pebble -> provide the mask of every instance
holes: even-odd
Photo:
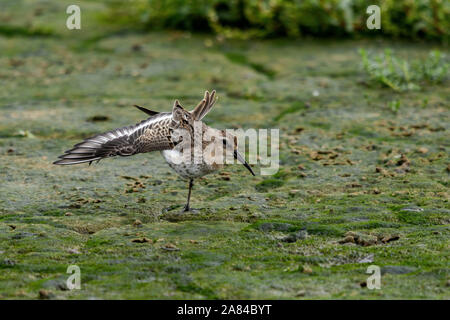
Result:
[[[166,245],[161,247],[161,249],[168,251],[176,251],[181,250],[173,244],[169,243],[170,244],[166,244]]]
[[[306,291],[305,290],[301,290],[297,292],[296,295],[298,297],[302,297],[306,295]]]
[[[152,243],[152,240],[148,239],[144,237],[143,238],[133,239],[132,242],[137,243]]]
[[[303,273],[310,274],[314,271],[310,268],[311,267],[305,265],[304,267],[303,265]]]
[[[44,289],[40,289],[42,290],[39,290],[39,299],[45,299],[43,300],[50,299],[51,295],[52,294],[48,291]]]
[[[417,152],[423,154],[428,153],[429,150],[428,149],[424,147],[421,147],[417,149]]]
[[[133,226],[137,227],[142,225],[142,222],[138,219],[137,219],[133,222]]]

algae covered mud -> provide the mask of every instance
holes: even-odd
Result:
[[[412,73],[404,90],[396,90],[382,81],[396,79],[395,70],[370,77],[358,49],[378,57],[387,49],[400,60],[426,62],[431,50],[440,51],[440,66],[448,63],[448,49],[439,45],[379,40],[297,40],[235,41],[180,32],[142,33],[101,25],[95,17],[103,5],[80,0],[83,19],[82,30],[66,30],[66,3],[51,2],[6,1],[0,19],[9,25],[0,27],[0,299],[54,299],[162,299],[233,299],[330,299],[449,298],[449,226],[450,122],[448,73],[439,81],[426,81]],[[197,181],[192,206],[200,209],[199,213],[176,216],[187,194],[186,183],[178,180],[159,154],[142,154],[134,157],[103,160],[97,165],[59,168],[51,164],[59,154],[82,138],[143,120],[143,114],[131,106],[136,104],[160,111],[170,111],[175,98],[192,107],[205,90],[216,89],[220,98],[205,122],[217,128],[280,128],[280,170],[273,176],[248,177],[235,165]],[[75,264],[80,269],[80,289],[69,290],[67,268]],[[380,267],[380,289],[373,289],[368,266]]]

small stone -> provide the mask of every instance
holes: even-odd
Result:
[[[52,294],[48,291],[44,289],[40,289],[42,290],[39,290],[39,299],[50,299],[51,295]]]
[[[143,238],[133,239],[132,242],[135,243],[150,243],[153,241],[149,239],[148,239],[144,237]]]
[[[384,176],[390,176],[389,172],[385,169],[380,167],[376,167],[375,171],[376,173],[380,173]]]
[[[131,48],[133,50],[131,51],[138,52],[142,50],[142,46],[139,44],[133,44]]]
[[[354,243],[355,241],[354,237],[350,235],[347,236],[343,239],[339,241],[340,244],[349,243]]]
[[[418,154],[419,153],[424,154],[428,153],[429,150],[425,147],[421,147],[417,149]]]
[[[70,212],[67,212],[66,211],[65,216],[71,216],[74,215]]]
[[[381,240],[381,242],[386,243],[393,241],[399,240],[401,238],[397,235],[390,235],[383,237]]]
[[[300,164],[296,167],[300,170],[305,170],[305,167],[301,164]]]
[[[142,222],[138,219],[137,219],[133,222],[133,226],[137,227],[142,225]]]
[[[409,166],[410,162],[408,158],[403,154],[402,154],[400,159],[397,161],[396,165],[399,166]]]
[[[311,274],[313,271],[309,266],[305,265],[304,264],[302,272],[307,274]]]
[[[80,254],[80,252],[75,248],[70,248],[72,249],[68,249],[68,253],[75,254]]]
[[[306,295],[306,291],[305,290],[301,290],[297,292],[296,295],[298,297],[302,297]]]
[[[377,244],[377,239],[376,237],[366,236],[362,236],[364,237],[359,237],[357,240],[357,244],[361,245],[362,246],[369,246]]]
[[[353,183],[349,185],[346,187],[354,188],[358,188],[362,187],[362,185],[358,183]]]
[[[161,249],[168,251],[176,251],[181,250],[173,244],[169,243],[167,244],[166,245],[161,247]]]
[[[363,234],[357,233],[350,231],[345,234],[345,238],[339,241],[340,244],[351,243],[355,243],[362,246],[369,246],[377,244],[378,239],[374,236]]]

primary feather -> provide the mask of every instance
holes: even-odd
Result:
[[[77,144],[71,149],[65,152],[63,155],[59,156],[60,160],[55,161],[54,164],[63,165],[69,165],[102,160],[100,159],[116,156],[130,156],[139,153],[169,149],[173,148],[170,131],[171,113],[159,113],[135,125],[123,127],[106,132],[86,139],[82,142]]]
[[[215,101],[216,101],[215,96],[216,91],[214,89],[211,93],[211,94],[207,91],[205,92],[203,100],[190,112],[195,120],[201,120],[211,109],[214,105]]]

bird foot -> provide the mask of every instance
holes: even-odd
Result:
[[[187,205],[185,205],[181,211],[180,213],[185,213],[187,212],[192,213],[196,213],[200,211],[200,209],[193,208]]]

